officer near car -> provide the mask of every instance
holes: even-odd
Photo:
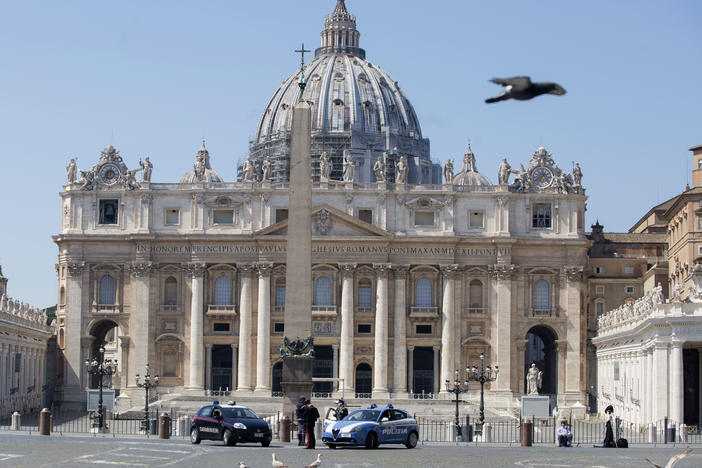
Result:
[[[348,414],[348,410],[343,399],[339,399],[338,401],[337,399],[336,416],[337,420],[339,421],[346,417]]]
[[[316,440],[314,431],[316,422],[319,419],[320,415],[317,408],[313,405],[310,400],[306,400],[303,415],[307,437],[307,449],[314,449],[315,447]]]
[[[300,396],[295,411],[297,424],[298,434],[298,446],[305,446],[305,426],[304,419],[305,403],[306,399],[304,396]]]

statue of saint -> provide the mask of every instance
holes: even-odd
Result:
[[[582,179],[582,172],[578,162],[576,162],[573,169],[572,173],[573,177],[573,186],[576,188],[580,188],[583,186],[581,185]]]
[[[343,180],[346,182],[353,182],[355,178],[355,166],[350,154],[347,154],[343,164]]]
[[[373,169],[377,182],[385,182],[385,164],[383,163],[382,156],[379,156],[374,164]]]
[[[444,180],[445,178],[445,184],[451,184],[453,183],[454,173],[454,167],[452,161],[452,159],[449,159],[445,164],[443,170]]]
[[[333,163],[329,159],[327,152],[323,152],[320,158],[320,182],[328,182],[330,179]]]
[[[264,182],[268,182],[270,181],[271,171],[271,162],[269,157],[265,155],[262,165],[262,177],[261,181]]]
[[[407,165],[405,156],[401,156],[396,166],[396,184],[405,184],[407,180],[408,167]]]
[[[149,158],[147,155],[144,160],[144,161],[139,160],[139,163],[142,169],[142,181],[145,182],[150,182],[153,169],[153,166],[151,162],[150,164]]]
[[[526,375],[527,393],[529,395],[538,395],[541,388],[543,372],[539,370],[535,363],[532,363]]]
[[[66,167],[66,171],[68,183],[71,184],[76,182],[77,168],[75,161],[75,158],[71,158],[67,166]]]
[[[512,174],[512,170],[511,167],[505,158],[503,158],[501,163],[498,169],[498,182],[500,185],[504,185],[508,184],[510,174]]]
[[[254,175],[255,169],[254,165],[249,158],[247,158],[242,166],[243,182],[255,182],[255,173]]]

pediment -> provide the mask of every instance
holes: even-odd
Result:
[[[439,209],[443,208],[446,204],[446,202],[430,197],[422,196],[409,200],[404,204],[411,209]]]
[[[312,231],[313,238],[326,237],[373,237],[378,238],[391,237],[390,233],[371,224],[365,222],[344,212],[326,204],[322,204],[313,208],[311,217]],[[284,220],[256,232],[254,236],[286,236],[288,229],[288,220]]]

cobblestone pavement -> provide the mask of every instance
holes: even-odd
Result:
[[[361,468],[380,467],[385,468],[434,467],[540,467],[637,468],[649,466],[644,459],[648,458],[663,466],[669,457],[684,450],[685,446],[638,446],[627,449],[606,449],[587,447],[560,449],[549,446],[525,447],[457,445],[439,444],[421,445],[411,451],[401,446],[382,446],[376,450],[354,449],[330,450],[321,445],[317,450],[304,450],[291,444],[274,443],[268,448],[250,445],[227,447],[215,442],[204,442],[199,445],[191,445],[187,440],[177,439],[166,440],[134,438],[50,436],[44,437],[34,434],[0,433],[0,467],[86,467],[90,466],[159,467],[237,467],[240,460],[252,468],[271,467],[271,452],[291,468],[302,468],[313,461],[318,453],[322,454],[322,467],[335,468]],[[702,466],[702,447],[698,447],[694,453],[675,466],[681,468]]]

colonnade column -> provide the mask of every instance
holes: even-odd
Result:
[[[353,287],[354,277],[353,277],[357,264],[353,263],[344,263],[339,265],[342,278],[341,321],[340,351],[339,368],[339,378],[344,379],[340,383],[343,387],[343,391],[350,394],[354,393],[353,375],[354,351]]]
[[[670,412],[669,416],[671,421],[676,424],[682,424],[684,411],[683,407],[684,399],[683,366],[683,353],[682,351],[683,341],[678,339],[674,335],[671,343],[670,362],[670,384],[669,391],[670,405],[669,403]]]
[[[668,374],[668,367],[669,361],[668,354],[667,343],[663,342],[655,342],[653,352],[652,372],[653,374],[652,379],[653,387],[651,395],[653,400],[653,423],[662,420],[667,416],[668,390],[669,381]]]
[[[655,406],[654,401],[655,397],[654,394],[654,378],[656,377],[656,373],[653,367],[653,348],[648,348],[646,351],[646,364],[648,371],[648,379],[646,385],[646,408],[647,418],[646,423],[650,423],[655,422]]]
[[[243,264],[240,267],[241,277],[240,312],[239,341],[238,382],[237,390],[244,391],[249,391],[252,389],[251,380],[251,332],[252,310],[252,276],[254,268],[253,264]]]
[[[256,383],[255,392],[269,394],[271,390],[270,375],[270,312],[271,272],[273,267],[273,263],[265,262],[257,264],[258,270],[258,307],[257,340],[256,377]]]
[[[129,269],[135,281],[135,293],[134,328],[131,334],[134,344],[133,363],[135,371],[139,373],[145,372],[153,342],[153,338],[150,334],[150,288],[151,274],[154,268],[151,262],[134,263]],[[159,371],[157,365],[152,371]]]
[[[394,265],[394,327],[393,370],[393,391],[399,399],[407,396],[407,357],[406,334],[406,280],[409,269],[409,265]]]
[[[512,275],[516,272],[517,266],[512,264],[501,264],[497,263],[489,268],[490,273],[495,281],[496,298],[495,313],[497,323],[496,328],[499,332],[496,339],[497,363],[500,371],[496,382],[496,390],[499,392],[512,392],[511,384],[512,336],[511,317],[512,319],[511,294]]]
[[[189,264],[188,268],[191,273],[191,299],[190,322],[190,335],[189,350],[190,354],[189,373],[189,383],[188,388],[193,389],[203,389],[203,324],[204,284],[205,264]]]
[[[385,398],[389,397],[387,384],[388,380],[388,275],[391,264],[374,264],[373,266],[377,276],[376,299],[375,322],[375,350],[374,359],[373,398]]]
[[[77,402],[82,400],[83,391],[81,377],[84,365],[82,346],[82,317],[83,283],[84,272],[88,272],[83,263],[68,263],[67,293],[68,297],[66,308],[65,352],[66,366],[64,376],[64,401]]]
[[[441,265],[443,283],[442,300],[442,322],[441,345],[441,357],[440,378],[438,383],[440,392],[447,392],[443,385],[446,380],[452,382],[454,379],[454,370],[455,359],[454,352],[455,336],[454,283],[456,274],[459,269],[458,265]]]

